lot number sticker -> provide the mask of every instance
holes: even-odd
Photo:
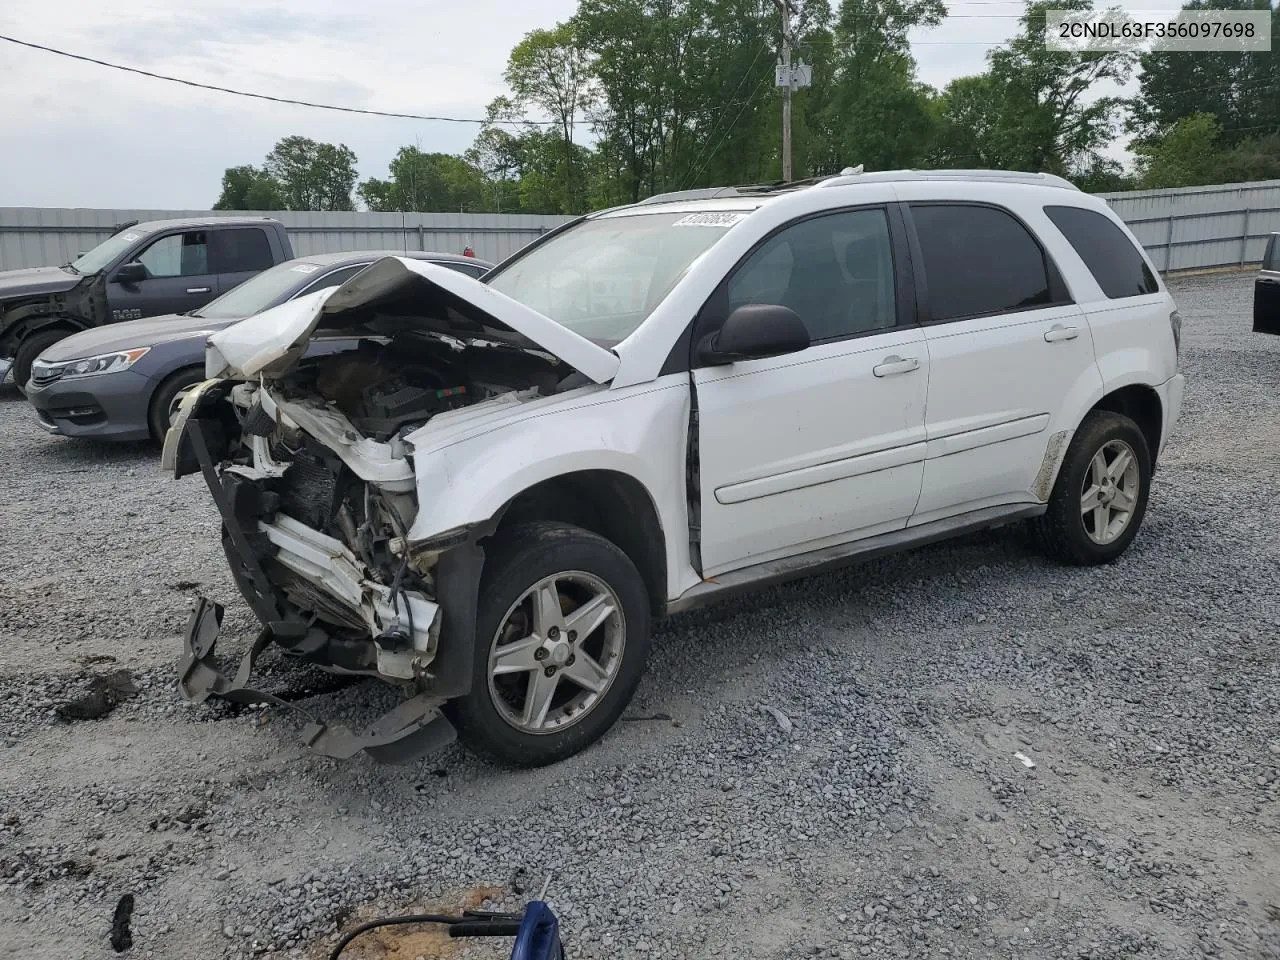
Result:
[[[675,221],[672,226],[703,226],[727,228],[746,218],[746,214],[737,212],[706,212],[686,215]]]

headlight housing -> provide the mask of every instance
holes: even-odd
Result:
[[[130,368],[149,351],[151,347],[142,347],[117,352],[55,363],[38,360],[32,364],[32,379],[42,381],[91,376],[122,371]]]

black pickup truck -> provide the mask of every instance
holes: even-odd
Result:
[[[206,303],[259,272],[295,256],[284,227],[279,221],[258,217],[211,217],[125,224],[107,240],[63,266],[0,271],[0,382],[11,367],[15,382],[21,390],[28,380],[32,361],[50,345],[78,331],[118,321],[189,311]]]
[[[1254,331],[1280,335],[1280,233],[1274,233],[1268,239],[1261,268],[1255,280],[1253,326]]]

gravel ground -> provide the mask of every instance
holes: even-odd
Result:
[[[1129,553],[1110,569],[1068,570],[1041,560],[1018,532],[980,536],[812,579],[665,624],[629,718],[599,745],[554,768],[518,773],[483,765],[457,749],[403,767],[313,759],[298,746],[296,720],[279,712],[184,705],[171,689],[178,633],[197,589],[228,603],[227,635],[247,636],[253,627],[223,567],[212,506],[198,479],[165,480],[150,447],[100,447],[41,435],[12,387],[0,394],[0,543],[0,943],[26,960],[108,957],[111,914],[122,894],[135,895],[132,955],[179,960],[248,956],[317,957],[353,919],[429,905],[518,904],[552,875],[548,897],[561,917],[571,957],[1280,957],[1280,661],[1274,645],[1280,613],[1280,541],[1264,532],[1280,522],[1280,342],[1249,333],[1249,277],[1178,281],[1189,383],[1183,420],[1158,472],[1144,529]],[[301,701],[319,713],[357,715],[386,700],[375,682],[334,688],[326,676],[277,665],[272,681],[282,688],[319,691]],[[54,708],[88,689],[91,676],[122,667],[134,672],[139,693],[102,720],[64,721]],[[418,933],[373,939],[353,957],[498,956]]]

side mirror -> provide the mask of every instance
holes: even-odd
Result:
[[[136,284],[148,278],[149,274],[146,267],[140,262],[135,261],[125,264],[118,269],[113,278],[115,282],[126,284]]]
[[[810,336],[800,317],[790,308],[773,304],[747,304],[735,308],[726,319],[720,329],[704,338],[698,345],[697,359],[706,365],[722,365],[741,360],[766,358],[800,351],[810,347]]]

